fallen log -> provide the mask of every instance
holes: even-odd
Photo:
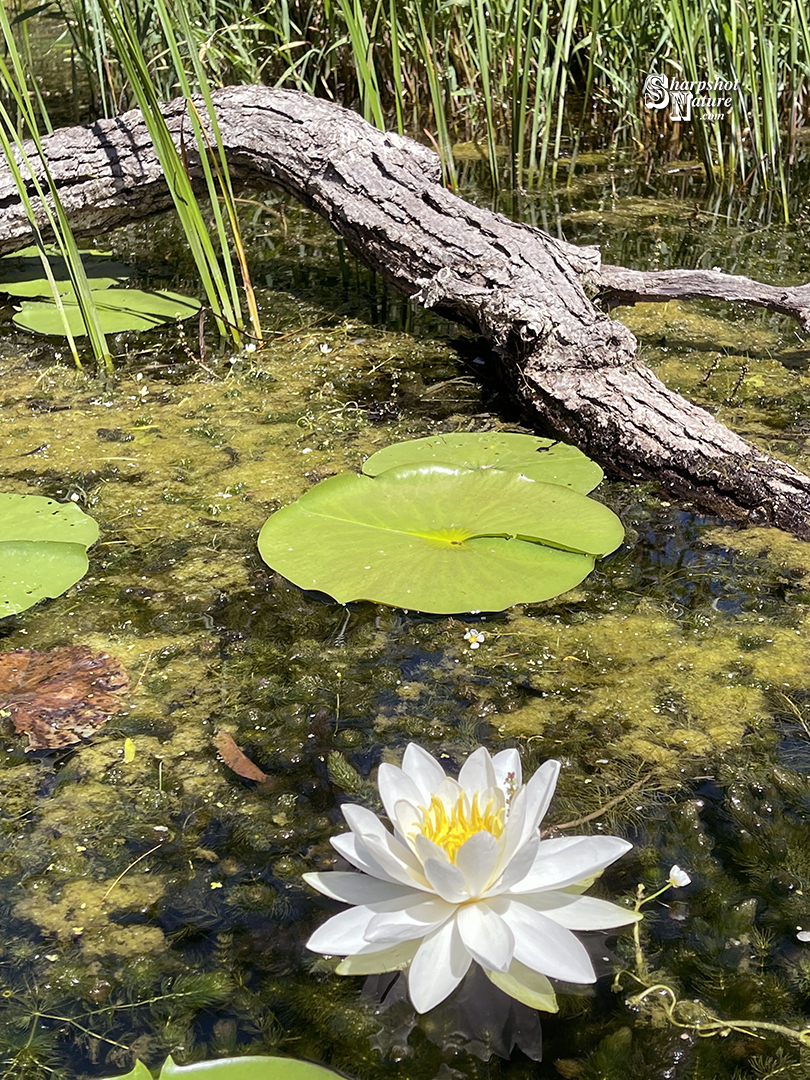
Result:
[[[528,424],[578,446],[614,475],[657,481],[689,506],[735,519],[776,525],[810,539],[810,477],[743,440],[705,411],[673,393],[638,359],[635,339],[628,329],[595,307],[588,291],[601,291],[607,306],[644,300],[694,296],[742,300],[795,316],[807,330],[810,285],[789,291],[714,272],[686,271],[652,274],[601,266],[598,249],[571,245],[467,202],[442,186],[438,160],[432,151],[408,139],[373,128],[355,114],[332,103],[294,92],[251,86],[222,89],[213,97],[234,183],[253,188],[279,187],[325,218],[358,257],[411,299],[483,334],[491,344],[509,388]],[[78,236],[91,236],[169,208],[171,199],[141,114],[134,111],[84,127],[61,129],[42,141],[66,211]],[[0,169],[0,254],[30,243],[30,228],[8,169]],[[167,103],[163,112],[176,141],[190,142],[185,101]],[[191,169],[202,190],[201,171],[192,158]]]

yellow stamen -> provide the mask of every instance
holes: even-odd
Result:
[[[490,799],[483,809],[479,807],[477,792],[468,811],[464,794],[460,795],[455,805],[449,813],[441,799],[437,795],[432,796],[429,808],[420,807],[422,814],[421,834],[445,850],[454,864],[458,849],[472,836],[479,832],[486,831],[498,838],[502,833],[505,823],[505,808],[494,810],[494,800]]]

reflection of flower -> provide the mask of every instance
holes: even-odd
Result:
[[[485,640],[485,633],[473,629],[468,629],[464,635],[464,640],[468,641],[470,649],[478,649]]]
[[[617,837],[581,836],[541,840],[537,828],[552,798],[560,766],[549,760],[523,786],[518,751],[505,750],[492,757],[481,747],[463,765],[457,782],[447,776],[438,762],[415,743],[406,748],[402,768],[381,764],[378,779],[381,798],[394,829],[393,836],[371,811],[351,804],[342,807],[351,832],[332,839],[336,850],[363,873],[333,872],[307,874],[305,879],[322,893],[354,906],[330,918],[306,943],[313,951],[347,956],[337,969],[340,974],[371,974],[408,968],[409,995],[419,1013],[429,1010],[450,995],[475,959],[495,985],[532,1007],[555,1011],[557,1003],[548,977],[581,984],[596,981],[589,954],[571,930],[607,929],[636,921],[637,914],[606,901],[582,895],[595,876],[632,846]]]

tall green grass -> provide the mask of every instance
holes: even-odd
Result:
[[[801,152],[800,131],[810,120],[810,37],[807,8],[802,0],[465,0],[275,0],[264,5],[243,0],[181,0],[195,52],[210,84],[258,81],[297,88],[356,107],[377,126],[393,126],[433,141],[443,158],[446,181],[454,184],[452,145],[459,140],[477,142],[494,187],[504,180],[506,158],[512,184],[531,187],[541,182],[560,160],[589,145],[627,145],[647,152],[700,157],[710,183],[753,190],[772,189],[786,198],[791,164]],[[131,92],[123,65],[102,46],[95,10],[100,0],[57,0],[97,99],[118,108]],[[651,113],[641,100],[644,80],[651,71],[694,81],[739,80],[729,113],[713,118],[697,109],[690,124],[673,125],[667,113]],[[115,8],[132,23],[157,99],[183,92],[157,11],[158,0],[116,0]]]
[[[29,80],[4,6],[0,4],[0,30],[8,62],[0,58],[0,84],[15,108],[15,115],[10,114],[5,102],[0,99],[0,145],[30,224],[33,239],[41,260],[75,365],[82,368],[79,352],[65,313],[63,301],[52,271],[46,248],[44,230],[49,231],[67,267],[71,284],[97,363],[109,374],[112,369],[112,356],[105,337],[78,248],[60,197],[57,184],[50,170],[40,134],[41,127],[51,128],[43,97],[37,90],[29,91]],[[31,140],[39,166],[37,170],[30,148],[24,142],[26,136]]]
[[[255,338],[262,339],[259,315],[242,244],[228,166],[212,98],[209,72],[220,70],[223,64],[249,66],[256,61],[257,50],[248,45],[248,28],[215,26],[215,5],[190,7],[158,0],[120,4],[111,0],[56,0],[44,10],[57,6],[75,54],[83,65],[97,110],[111,114],[136,103],[143,113],[211,310],[220,331],[238,343],[244,330],[241,285]],[[30,99],[37,82],[31,63],[27,71],[14,46],[11,29],[3,10],[8,51],[15,61],[15,81],[0,77],[0,87],[11,95],[17,116],[7,118],[6,127],[20,138],[21,123],[37,139],[38,128],[50,126],[43,108],[38,122]],[[189,128],[205,178],[213,222],[210,230],[205,211],[198,202],[186,163],[186,147],[176,148],[160,110],[160,102],[180,94],[188,101]],[[76,294],[96,352],[97,321],[91,301],[85,305],[81,281],[77,278]],[[71,238],[58,200],[52,194],[57,235],[70,257]],[[30,13],[23,10],[15,17],[17,26],[30,22]],[[263,28],[256,22],[249,24],[250,34]],[[202,98],[199,108],[191,99],[196,92]]]

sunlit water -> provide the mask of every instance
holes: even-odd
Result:
[[[393,441],[446,431],[518,427],[488,376],[487,353],[455,328],[412,310],[342,252],[332,235],[294,205],[261,195],[246,211],[253,270],[269,340],[266,348],[235,357],[213,350],[198,364],[196,334],[122,338],[113,387],[72,371],[65,349],[0,329],[2,489],[77,500],[102,526],[88,576],[66,595],[1,624],[4,649],[83,643],[121,658],[132,678],[123,709],[92,742],[60,754],[26,754],[7,721],[3,729],[0,822],[0,1056],[12,1077],[102,1077],[128,1071],[136,1054],[155,1068],[170,1051],[179,1062],[232,1053],[279,1052],[317,1060],[360,1078],[687,1077],[807,1076],[809,1069],[795,1040],[762,1030],[702,1037],[667,1020],[665,991],[633,1002],[645,985],[661,984],[696,1004],[680,1020],[709,1015],[800,1027],[810,999],[810,946],[796,936],[810,921],[809,547],[773,530],[735,530],[643,487],[607,482],[596,492],[626,523],[627,542],[575,591],[551,602],[484,616],[426,617],[362,602],[345,608],[280,580],[258,557],[255,538],[266,517],[325,476],[359,467],[366,456]],[[592,938],[603,976],[596,987],[561,995],[560,1016],[543,1017],[482,1003],[476,983],[421,1020],[391,980],[343,979],[303,945],[311,930],[338,907],[305,886],[301,873],[334,865],[328,837],[341,830],[340,803],[355,799],[377,810],[374,770],[414,739],[455,766],[477,745],[521,747],[526,773],[551,756],[564,763],[549,822],[624,834],[637,845],[594,888],[614,900],[662,885],[675,862],[690,872],[693,884],[652,904],[643,926],[641,972],[629,932]],[[506,208],[574,241],[601,243],[606,260],[639,267],[715,266],[789,284],[810,278],[810,250],[798,229],[719,218],[681,179],[646,189],[630,166],[584,161],[570,184]],[[643,357],[667,380],[749,437],[807,469],[808,349],[790,321],[720,305],[672,304],[617,311],[640,338]],[[169,222],[117,233],[109,243],[149,281],[194,288]],[[239,778],[219,760],[212,739],[223,730],[272,778],[263,786]],[[463,635],[472,625],[486,636],[475,651]],[[124,763],[125,738],[135,745],[135,760]]]

